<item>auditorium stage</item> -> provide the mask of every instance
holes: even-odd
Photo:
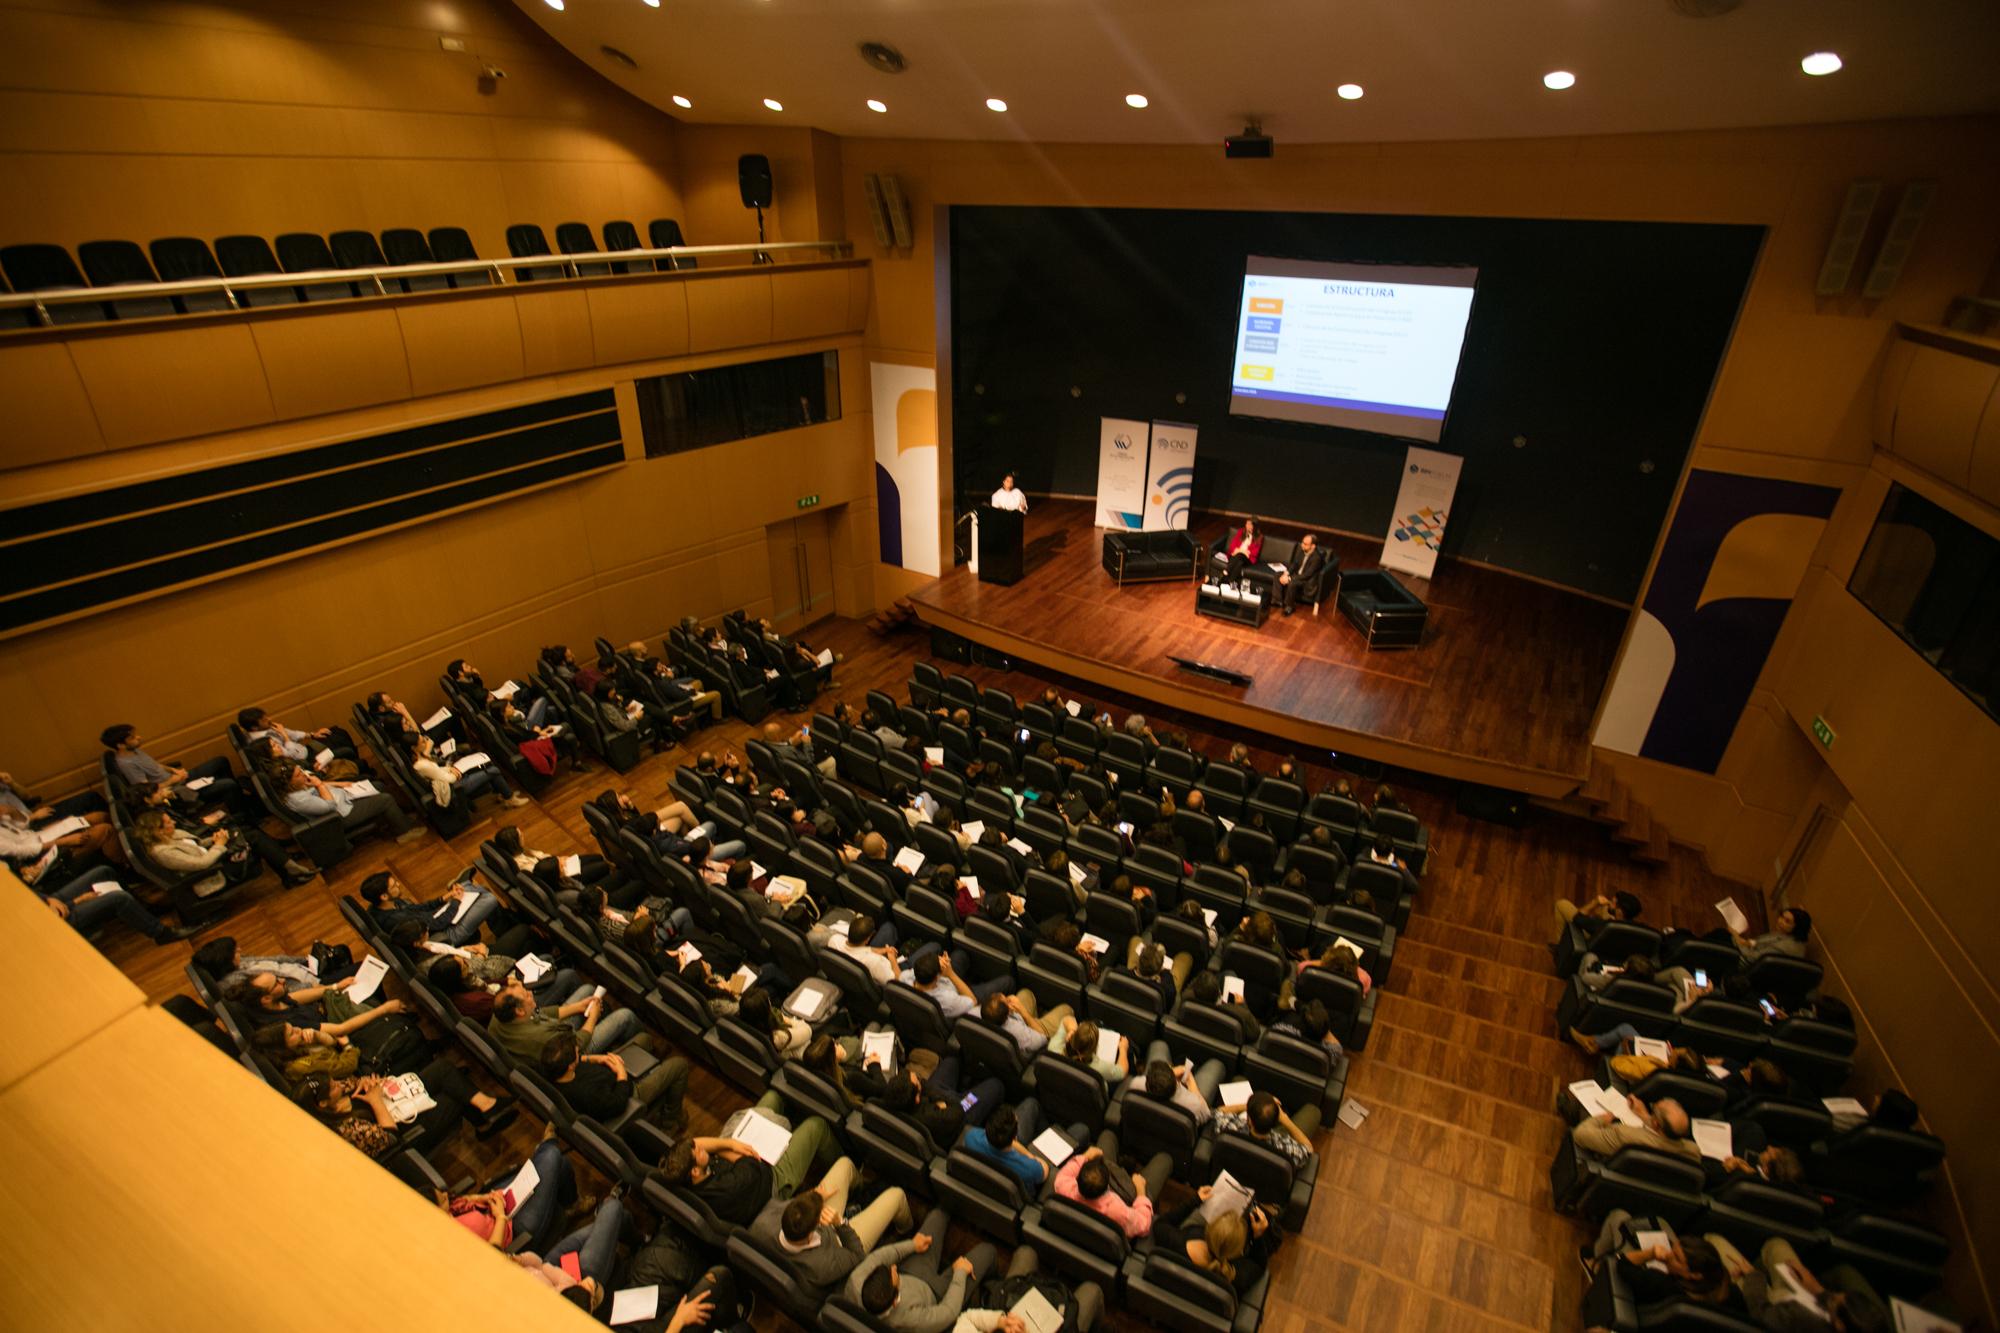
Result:
[[[1258,630],[1194,615],[1193,580],[1117,585],[1101,565],[1101,536],[1084,501],[1043,501],[1027,517],[1028,569],[1013,587],[981,584],[964,565],[910,595],[923,621],[1032,664],[1135,697],[1295,742],[1302,750],[1332,750],[1402,767],[1554,798],[1579,786],[1589,768],[1589,727],[1628,613],[1624,609],[1516,576],[1447,559],[1431,582],[1397,576],[1430,607],[1425,638],[1418,648],[1370,652],[1328,598],[1317,618],[1303,608],[1288,620],[1275,611]],[[1326,543],[1347,569],[1376,567],[1381,542],[1333,536]],[[1246,689],[1177,669],[1168,655],[1191,658],[1254,676]],[[1193,533],[1203,542],[1221,534],[1230,520],[1197,518]]]

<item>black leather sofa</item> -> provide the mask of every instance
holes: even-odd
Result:
[[[1194,541],[1184,530],[1161,530],[1148,532],[1110,531],[1103,536],[1102,565],[1121,586],[1128,582],[1191,578],[1198,569],[1198,550]]]
[[[1298,566],[1299,548],[1296,540],[1265,534],[1259,563],[1245,570],[1245,578],[1260,585],[1267,600],[1275,606],[1278,596],[1277,576],[1267,566],[1280,562],[1292,570]],[[1338,577],[1339,560],[1321,541],[1320,547],[1326,562],[1317,577],[1317,586],[1300,589],[1301,599],[1310,603],[1315,615]],[[1209,544],[1206,554],[1206,567],[1209,574],[1220,577],[1226,567],[1225,549],[1240,529],[1231,528]]]
[[[1426,605],[1385,570],[1377,568],[1342,572],[1336,599],[1338,611],[1364,635],[1370,649],[1413,647],[1421,642],[1428,613]]]

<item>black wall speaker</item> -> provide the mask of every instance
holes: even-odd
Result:
[[[768,157],[762,154],[745,154],[739,157],[739,187],[743,206],[747,208],[767,208],[772,205],[773,191],[773,180],[771,167]]]

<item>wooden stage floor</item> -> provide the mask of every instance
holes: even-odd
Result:
[[[1040,666],[1172,708],[1214,718],[1311,748],[1350,753],[1406,768],[1553,797],[1572,791],[1588,774],[1590,723],[1628,613],[1621,608],[1520,577],[1448,560],[1430,582],[1399,576],[1430,608],[1424,643],[1414,649],[1371,651],[1328,600],[1317,617],[1302,609],[1289,619],[1274,611],[1260,630],[1194,615],[1192,581],[1116,585],[1101,563],[1101,536],[1086,502],[1046,500],[1027,518],[1028,570],[1015,586],[983,584],[963,565],[911,595],[923,621]],[[1326,541],[1346,569],[1376,567],[1379,543],[1335,536]],[[1247,689],[1178,670],[1168,655],[1186,657],[1251,675]],[[1203,542],[1221,534],[1229,520],[1198,520],[1192,531]]]

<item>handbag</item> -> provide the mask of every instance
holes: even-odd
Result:
[[[322,941],[313,941],[309,952],[316,965],[315,972],[322,982],[346,977],[352,974],[356,967],[350,947],[346,944],[328,944]]]

